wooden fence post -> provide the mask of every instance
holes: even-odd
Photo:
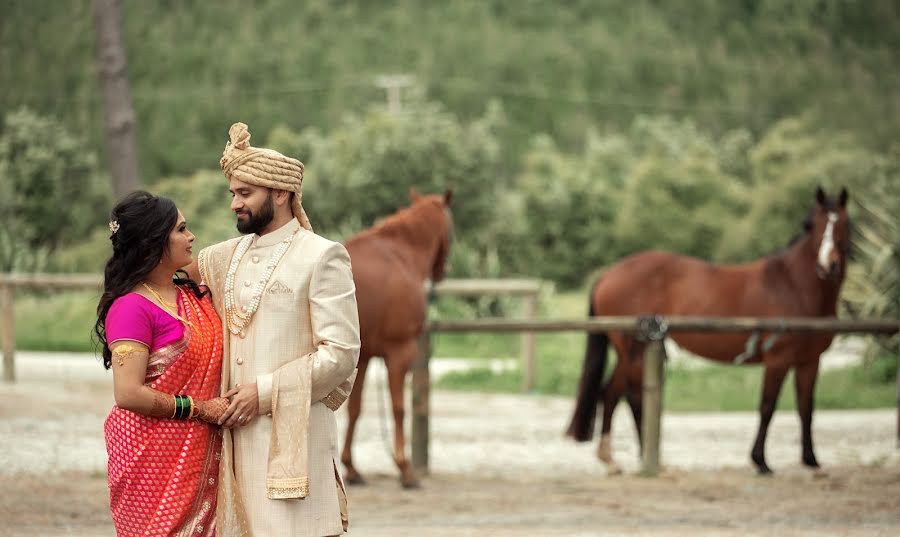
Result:
[[[413,470],[420,475],[427,475],[428,471],[429,457],[428,451],[429,445],[430,391],[430,383],[429,364],[431,356],[431,332],[426,328],[421,335],[419,343],[419,354],[412,368],[412,396],[411,455]]]
[[[642,407],[642,465],[641,474],[650,477],[658,476],[660,464],[660,444],[665,351],[664,342],[666,334],[665,321],[657,317],[652,317],[639,323],[642,327],[641,334],[648,342],[644,355]]]
[[[14,301],[15,289],[13,284],[0,285],[0,337],[2,337],[3,365],[3,378],[5,382],[15,383],[15,361],[14,357],[15,349]]]
[[[521,359],[522,381],[522,392],[527,393],[535,389],[535,336],[534,332],[523,332],[521,336]],[[524,303],[524,317],[529,320],[534,320],[537,310],[537,294],[530,294],[523,297]]]

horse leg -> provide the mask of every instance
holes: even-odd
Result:
[[[789,368],[779,363],[765,366],[764,377],[760,407],[760,421],[758,433],[751,453],[751,457],[761,475],[773,473],[765,461],[764,449],[768,427],[775,409],[782,384]]]
[[[346,468],[345,483],[349,485],[361,485],[365,484],[365,480],[354,467],[352,461],[352,444],[357,420],[361,412],[362,395],[365,377],[370,357],[360,357],[357,365],[358,369],[357,377],[350,395],[348,403],[348,418],[347,431],[341,455],[341,461]]]
[[[642,419],[643,355],[646,345],[632,340],[629,351],[628,375],[627,376],[628,388],[626,396],[635,423],[639,449],[639,453],[642,455],[643,444],[642,441]]]
[[[411,464],[406,455],[404,428],[405,405],[404,400],[404,381],[409,370],[418,353],[418,344],[415,339],[407,343],[389,350],[385,357],[395,425],[394,433],[394,459],[401,475],[401,483],[404,488],[418,488],[420,485],[414,474]]]
[[[639,450],[639,454],[642,454],[643,445],[642,440],[642,391],[640,386],[629,386],[626,397],[631,410],[636,427]]]
[[[809,363],[804,364],[795,368],[795,383],[798,412],[801,421],[802,435],[802,460],[805,465],[814,468],[820,468],[814,453],[812,437],[812,417],[814,406],[814,393],[819,363],[818,359]]]
[[[604,392],[603,417],[600,440],[597,455],[600,460],[606,463],[609,475],[617,475],[623,473],[612,457],[611,446],[611,424],[615,407],[626,389],[627,365],[627,360],[618,360],[609,383]]]

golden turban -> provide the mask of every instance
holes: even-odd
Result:
[[[246,124],[238,122],[233,124],[229,130],[230,141],[226,144],[220,164],[227,179],[234,178],[249,184],[293,192],[294,196],[291,205],[292,213],[306,230],[313,230],[302,205],[302,184],[304,172],[304,163],[270,149],[249,146],[250,134]]]

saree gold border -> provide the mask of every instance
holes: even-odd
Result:
[[[204,502],[209,500],[204,497],[210,487],[218,487],[218,471],[215,476],[215,481],[212,485],[208,484],[210,468],[215,460],[217,448],[222,449],[221,435],[214,429],[211,433],[211,437],[200,478],[200,487],[191,509],[188,521],[175,533],[175,537],[202,536],[215,536],[216,521],[217,517],[212,505],[204,509]],[[209,512],[209,524],[203,527],[198,526]],[[209,425],[197,422],[196,425],[213,428]]]
[[[151,384],[160,378],[160,377],[188,348],[192,334],[189,327],[185,326],[183,336],[179,341],[169,344],[158,349],[151,354],[148,359],[147,374],[145,377],[145,384]]]
[[[267,479],[267,499],[303,499],[309,495],[309,477],[302,478],[282,479]]]

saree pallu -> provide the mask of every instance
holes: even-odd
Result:
[[[152,418],[114,407],[105,423],[111,512],[118,536],[214,536],[218,474],[222,442],[221,429],[201,421]],[[196,400],[206,400],[219,396],[222,359],[222,337],[221,324],[208,297],[199,300],[189,289],[183,289],[180,295],[183,317],[191,323],[186,325],[182,339],[153,351],[149,357],[145,386],[167,394],[192,396]]]

